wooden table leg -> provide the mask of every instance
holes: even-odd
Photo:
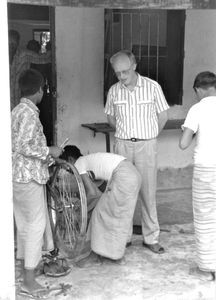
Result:
[[[110,152],[110,137],[109,133],[105,133],[106,137],[106,151],[109,152]]]

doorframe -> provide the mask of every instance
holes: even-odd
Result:
[[[56,45],[55,40],[56,42],[55,35],[55,7],[51,7],[50,5],[49,10],[49,18],[50,28],[51,42],[52,48],[51,46],[52,59],[51,64],[52,62],[52,83],[51,92],[50,90],[52,97],[52,120],[53,126],[52,131],[53,144],[56,145],[57,143],[57,125],[56,127],[57,119],[57,82],[56,63]]]

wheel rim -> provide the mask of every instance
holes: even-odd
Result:
[[[62,162],[57,165],[53,175],[47,185],[48,189],[48,205],[51,224],[53,230],[53,234],[55,242],[61,250],[62,250],[70,257],[78,255],[82,247],[80,246],[83,242],[85,237],[87,225],[87,201],[84,186],[81,178],[78,172],[74,166],[66,162]]]

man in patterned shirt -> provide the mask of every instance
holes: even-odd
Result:
[[[136,72],[136,61],[134,55],[130,51],[122,50],[111,57],[110,61],[113,69],[119,81],[111,87],[108,93],[105,111],[107,115],[108,122],[115,130],[115,136],[114,151],[118,154],[122,155],[128,158],[137,168],[142,177],[142,183],[140,191],[141,207],[141,219],[143,239],[144,239],[143,245],[152,251],[159,254],[164,253],[164,249],[158,242],[160,230],[157,217],[156,202],[157,152],[157,136],[163,128],[168,118],[167,111],[169,107],[160,86],[157,82],[142,76]]]
[[[36,105],[40,103],[43,95],[44,78],[37,70],[28,69],[20,76],[19,84],[23,97],[18,105],[13,109],[11,117],[12,119],[12,153],[13,195],[14,213],[17,230],[17,258],[23,260],[24,276],[22,291],[30,295],[37,296],[42,287],[35,279],[34,271],[41,258],[43,242],[43,236],[46,230],[50,231],[45,194],[45,185],[49,177],[48,168],[49,157],[57,158],[62,153],[62,149],[55,146],[47,147],[46,139],[44,135],[42,126],[39,119],[39,110]],[[49,251],[54,249],[52,238],[47,240],[47,250]]]

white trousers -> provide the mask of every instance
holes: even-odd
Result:
[[[93,211],[90,223],[91,247],[94,252],[98,254],[115,260],[123,257],[127,240],[130,233],[133,216],[137,200],[137,196],[140,188],[141,180],[140,176],[138,172],[131,162],[124,160],[117,167],[113,172],[112,176],[107,185],[106,191],[102,195]]]
[[[17,259],[24,259],[24,264],[26,269],[34,269],[38,264],[41,258],[42,253],[42,249],[45,240],[45,244],[46,249],[50,251],[54,249],[52,234],[49,220],[47,206],[45,189],[45,185],[38,184],[34,181],[27,183],[13,183],[13,193],[14,215],[17,228]]]
[[[158,242],[160,230],[157,216],[156,201],[157,170],[157,140],[155,139],[134,142],[126,140],[116,139],[114,146],[114,152],[124,156],[133,163],[141,175],[142,181],[140,190],[139,199],[141,206],[141,219],[143,239],[146,244],[154,244]]]
[[[207,167],[195,165],[193,175],[193,207],[194,223],[196,243],[197,261],[199,268],[204,271],[209,271],[216,272],[216,166]]]

